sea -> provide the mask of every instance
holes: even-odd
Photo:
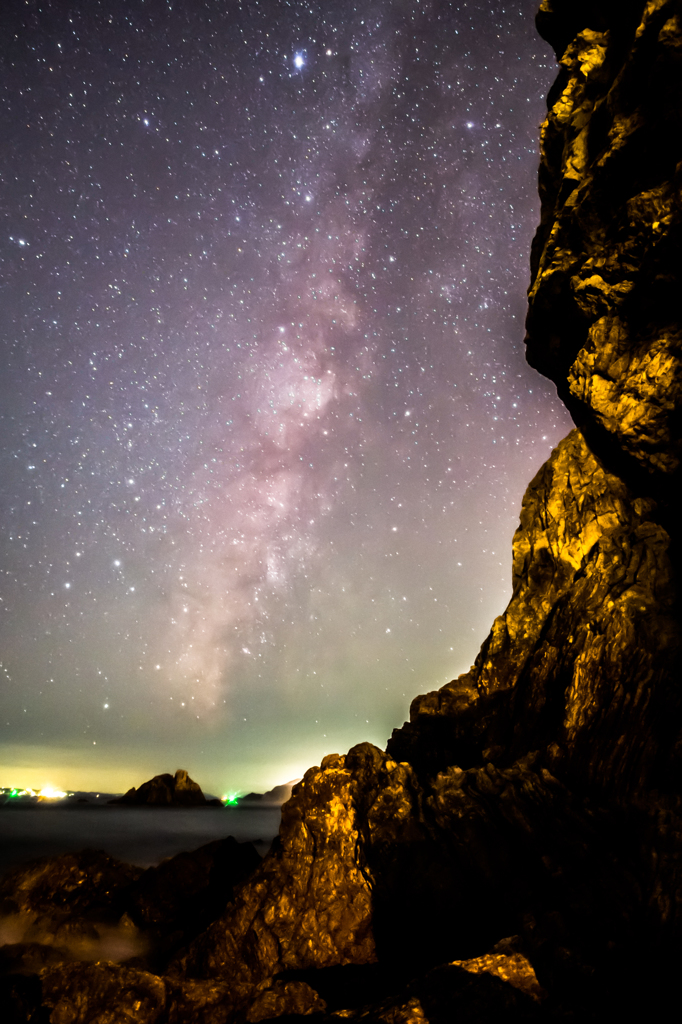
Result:
[[[182,851],[191,851],[209,842],[231,836],[241,842],[251,840],[262,857],[267,852],[279,829],[281,810],[280,806],[249,807],[148,808],[82,805],[67,807],[40,806],[20,808],[0,807],[0,877],[13,868],[42,857],[74,852],[86,848],[102,850],[120,860],[144,867],[152,866]]]

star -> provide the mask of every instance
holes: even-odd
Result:
[[[9,673],[5,734],[27,763],[40,750],[74,750],[73,764],[83,763],[83,731],[110,709],[96,767],[120,778],[121,749],[131,742],[148,759],[150,775],[179,747],[205,768],[208,791],[265,789],[292,776],[290,747],[303,770],[326,752],[369,739],[382,746],[420,686],[434,686],[468,668],[511,590],[511,565],[500,555],[516,527],[523,489],[570,424],[554,392],[524,363],[522,340],[528,251],[536,224],[537,128],[557,64],[533,28],[534,0],[501,5],[427,5],[379,0],[355,8],[341,2],[256,5],[236,29],[231,7],[199,0],[152,24],[139,13],[102,19],[95,4],[60,10],[49,25],[19,3],[6,85],[10,144],[3,149],[4,217],[0,400],[2,487],[0,603],[3,661]],[[64,39],[64,57],[50,66],[35,56],[55,51],[54,38]],[[191,723],[177,721],[181,704],[194,709]]]

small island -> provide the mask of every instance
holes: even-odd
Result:
[[[156,776],[144,783],[138,788],[133,787],[122,796],[109,801],[110,804],[151,807],[205,807],[224,806],[217,798],[207,799],[198,784],[192,780],[186,770],[178,769],[173,776],[167,773]]]

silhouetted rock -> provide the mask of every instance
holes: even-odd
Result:
[[[236,885],[244,881],[262,861],[252,843],[240,843],[230,837],[208,844],[190,853],[181,853],[146,871],[117,861],[102,852],[86,850],[81,853],[43,859],[6,875],[0,887],[0,910],[6,939],[13,937],[15,943],[1,948],[0,973],[30,973],[64,960],[134,959],[138,967],[163,969],[169,957],[223,913]]]
[[[228,902],[232,899],[234,887],[244,881],[262,862],[252,843],[239,843],[232,837],[210,843],[192,852],[181,853],[145,871],[126,893],[126,911],[130,918],[152,942],[154,963],[164,962],[169,955],[204,929],[223,912]]]
[[[67,922],[96,920],[116,921],[123,912],[126,892],[131,884],[143,874],[143,869],[119,861],[102,851],[86,849],[77,853],[48,858],[43,858],[10,871],[0,881],[0,912],[2,916],[21,915],[34,921],[52,921],[58,930],[61,921],[66,926]]]
[[[294,785],[301,780],[297,779],[287,783],[281,784],[264,793],[260,793],[252,792],[243,796],[238,798],[238,806],[248,806],[252,805],[265,806],[280,806],[289,799]]]
[[[136,806],[187,807],[209,805],[200,788],[189,776],[186,770],[178,769],[173,777],[169,773],[156,776],[136,789],[132,788],[121,797],[110,801],[110,803]],[[211,801],[210,805],[213,806],[215,802]]]
[[[49,1020],[46,1009],[42,1005],[42,989],[39,977],[35,974],[15,973],[0,978],[0,1018],[4,1024],[26,1024],[30,1021],[39,1024]]]
[[[535,981],[532,994],[521,987],[522,981],[528,988],[534,975],[528,961],[522,969],[520,957],[492,956],[485,959],[492,962],[482,968],[477,961],[442,965],[398,988],[392,995],[354,1010],[343,1010],[338,1014],[321,1017],[320,1021],[330,1024],[340,1019],[369,1024],[448,1024],[455,1021],[465,1024],[492,1024],[496,1021],[513,1022],[533,1022],[547,1019],[539,1005],[539,987]]]

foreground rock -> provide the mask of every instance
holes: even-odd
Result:
[[[30,1020],[42,1005],[57,1014],[54,1020],[104,1020],[105,1007],[115,1021],[127,1019],[131,1006],[138,1005],[136,1021],[156,1020],[172,1006],[176,1021],[184,1019],[183,1014],[206,1014],[201,1020],[224,1022],[226,993],[220,984],[189,981],[166,983],[159,978],[170,957],[224,912],[236,886],[250,876],[261,861],[253,845],[227,837],[191,852],[180,854],[147,871],[117,861],[102,852],[87,850],[78,854],[46,859],[18,869],[4,878],[0,890],[0,923],[5,943],[0,949],[0,1020]],[[118,992],[118,985],[125,984],[125,992]]]
[[[207,801],[199,785],[190,778],[186,770],[178,769],[173,776],[166,774],[156,776],[136,789],[132,788],[121,797],[110,801],[110,803],[134,806],[188,807],[221,805],[219,800]]]
[[[125,912],[151,944],[154,953],[147,958],[156,968],[164,967],[170,955],[208,927],[233,899],[234,888],[255,872],[262,861],[253,844],[238,842],[232,837],[210,843],[190,853],[181,853],[147,870],[130,886],[125,895]]]
[[[680,775],[680,694],[675,678],[680,661],[679,600],[668,509],[664,502],[642,495],[598,461],[577,429],[561,443],[527,489],[513,546],[513,596],[504,614],[497,619],[471,672],[438,690],[413,700],[410,724],[395,732],[387,748],[393,756],[431,774],[453,763],[465,766],[487,760],[506,765],[529,750],[542,750],[547,765],[564,779],[607,800],[648,804],[653,789],[677,799]]]
[[[101,938],[100,930],[116,927],[126,908],[126,898],[131,886],[143,875],[142,869],[121,862],[100,851],[85,850],[78,853],[43,859],[11,871],[0,881],[0,915],[5,935],[17,942],[41,943],[70,949],[81,955]]]

